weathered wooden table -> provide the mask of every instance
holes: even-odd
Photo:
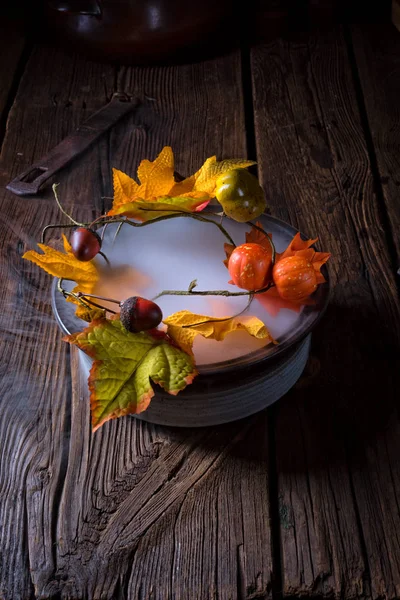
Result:
[[[399,149],[400,35],[391,25],[364,27],[336,27],[334,31],[308,34],[291,41],[278,40],[201,63],[161,68],[111,67],[37,45],[33,47],[9,29],[2,32],[0,62],[1,218],[1,376],[0,467],[1,550],[0,597],[5,600],[38,598],[227,600],[283,597],[396,599],[400,597],[400,540],[399,305],[397,269],[400,265],[400,154]],[[310,235],[318,233],[322,249],[331,251],[330,272],[334,289],[329,309],[314,334],[312,356],[303,379],[285,398],[263,413],[231,425],[201,430],[166,429],[125,418],[107,424],[92,436],[85,390],[76,378],[77,355],[62,339],[50,309],[50,278],[20,256],[37,241],[44,225],[59,218],[48,186],[38,197],[18,198],[3,187],[105,103],[116,89],[141,98],[140,110],[115,127],[89,151],[56,178],[63,184],[63,200],[79,220],[88,221],[107,207],[113,164],[132,174],[143,157],[153,158],[165,144],[174,147],[180,173],[194,172],[210,154],[255,158],[272,213]]]

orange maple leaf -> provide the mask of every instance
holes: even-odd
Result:
[[[306,240],[302,240],[300,233],[297,233],[292,240],[284,252],[278,255],[276,262],[290,256],[301,256],[307,259],[312,264],[315,271],[316,271],[317,283],[324,283],[325,279],[320,270],[323,264],[325,264],[329,259],[331,255],[330,253],[318,252],[311,248],[312,245],[318,241],[318,238]]]
[[[260,229],[263,229],[261,222],[257,222],[256,224],[259,229],[252,227],[251,232],[246,232],[245,236],[246,240],[246,243],[256,243],[260,245],[270,251],[271,247],[270,241],[268,241],[268,237],[272,240],[272,233],[261,232]]]
[[[291,302],[280,297],[275,287],[273,287],[264,293],[255,295],[255,297],[270,315],[273,317],[277,316],[280,310],[285,308],[293,311],[299,313],[303,305],[312,305],[316,303],[310,298],[303,300],[301,304]]]
[[[302,239],[299,231],[293,238],[288,246],[284,252],[279,255],[280,260],[287,257],[295,255],[298,252],[309,248],[318,241],[318,238],[306,240]]]

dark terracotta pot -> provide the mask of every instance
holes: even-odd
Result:
[[[233,30],[232,10],[232,0],[204,0],[200,2],[187,0],[47,0],[44,6],[44,20],[48,33],[59,42],[67,43],[75,49],[99,58],[136,64],[142,64],[175,60],[186,60],[193,54],[208,50],[211,46],[219,50],[237,37]]]

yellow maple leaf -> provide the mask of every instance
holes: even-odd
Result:
[[[148,221],[161,216],[170,214],[172,212],[198,212],[207,206],[210,200],[209,196],[201,192],[190,192],[185,195],[176,197],[168,196],[159,196],[157,200],[152,202],[143,200],[142,198],[137,198],[132,202],[116,205],[107,213],[112,216],[121,215],[140,221]]]
[[[114,201],[113,210],[118,206],[131,202],[138,198],[145,200],[152,200],[160,196],[168,195],[175,184],[174,173],[174,159],[171,147],[166,146],[153,162],[146,159],[141,162],[138,168],[138,176],[140,185],[133,179],[121,171],[113,168]]]
[[[174,157],[171,147],[166,145],[154,161],[143,160],[139,166],[138,171],[138,176],[140,180],[140,185],[137,191],[137,195],[145,200],[164,195],[168,195],[175,183],[174,174]]]
[[[130,177],[121,171],[113,168],[113,176],[114,198],[114,204],[123,204],[130,201],[137,196],[137,190],[139,187],[137,183]]]
[[[132,218],[139,218],[136,210],[131,206],[135,203],[152,202],[167,202],[174,206],[174,210],[179,210],[182,205],[182,211],[187,211],[187,198],[199,197],[200,193],[204,203],[203,209],[214,195],[217,177],[234,168],[247,168],[256,162],[242,159],[229,159],[221,161],[217,161],[215,156],[208,158],[202,167],[193,175],[180,182],[176,182],[174,176],[174,157],[171,147],[166,145],[154,161],[142,160],[138,168],[137,174],[140,184],[118,169],[113,169],[114,198],[113,207],[109,212],[109,216],[122,215]],[[146,215],[142,213],[140,220],[146,220],[160,216],[149,211]],[[202,210],[195,206],[193,210]],[[183,200],[177,202],[178,197]]]
[[[105,318],[106,313],[105,309],[94,307],[84,306],[83,304],[79,304],[76,310],[75,315],[79,318],[89,323],[93,321],[98,319]]]
[[[200,191],[209,194],[212,198],[215,194],[216,182],[219,177],[225,173],[233,169],[246,168],[256,164],[255,161],[240,159],[229,159],[217,161],[216,156],[212,156],[206,160],[202,167],[194,174],[180,182],[176,183],[173,189],[170,193],[177,194],[183,194],[189,191]]]
[[[63,240],[65,253],[61,252],[43,244],[38,244],[39,249],[44,253],[42,254],[32,250],[26,252],[22,258],[29,260],[43,269],[48,273],[58,278],[76,282],[77,285],[72,292],[76,293],[79,291],[83,293],[91,293],[98,278],[98,272],[92,261],[84,262],[78,260],[72,253],[71,246],[63,234]]]
[[[216,318],[197,314],[185,310],[173,314],[162,322],[168,326],[167,333],[182,350],[193,356],[193,345],[195,338],[199,334],[206,338],[221,341],[230,333],[239,330],[245,330],[252,336],[258,339],[264,339],[268,342],[276,343],[263,322],[254,316]]]
[[[220,161],[216,161],[216,155],[207,159],[202,167],[193,175],[194,181],[193,189],[196,190],[208,193],[213,196],[215,192],[216,182],[219,177],[225,173],[233,169],[246,168],[256,164],[255,161],[240,159],[228,159]]]

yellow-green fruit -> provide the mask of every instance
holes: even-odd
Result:
[[[266,205],[263,191],[256,177],[244,169],[235,169],[225,173],[217,179],[215,195],[217,199],[222,206],[227,216],[239,222],[246,222],[258,217],[264,212]]]

